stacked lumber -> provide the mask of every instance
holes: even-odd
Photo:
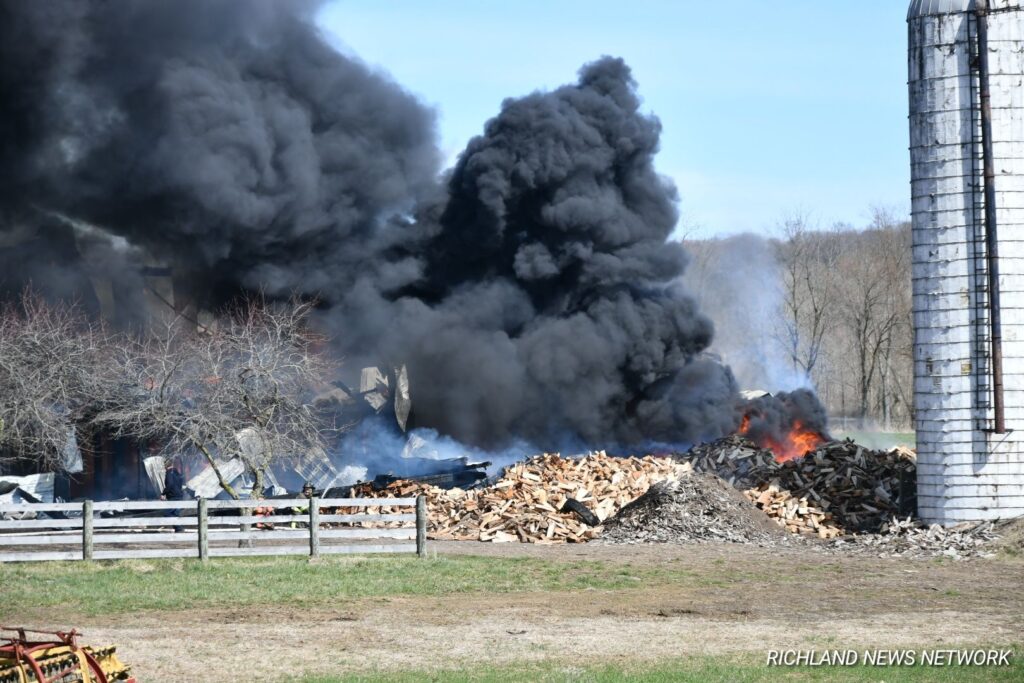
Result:
[[[545,543],[585,542],[600,535],[601,526],[589,526],[574,512],[562,508],[572,499],[583,505],[601,522],[617,514],[620,509],[645,493],[654,483],[671,479],[689,468],[670,459],[652,456],[623,458],[611,457],[603,452],[595,452],[579,459],[563,458],[556,454],[540,455],[507,468],[499,480],[488,486],[476,489],[443,489],[408,481],[396,481],[379,491],[366,484],[353,488],[352,496],[372,497],[426,496],[429,521],[429,536],[434,539]]]

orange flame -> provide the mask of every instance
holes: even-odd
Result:
[[[778,440],[768,437],[756,440],[759,447],[771,450],[774,454],[777,462],[784,462],[802,457],[814,450],[826,441],[820,433],[808,428],[799,420],[794,420],[792,427],[782,440]],[[745,415],[738,431],[741,435],[749,436],[750,418]]]

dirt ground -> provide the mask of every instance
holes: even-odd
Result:
[[[729,545],[647,546],[571,545],[567,546],[434,542],[430,552],[536,557],[554,560],[599,560],[633,566],[667,566],[693,572],[693,579],[674,585],[624,590],[370,598],[340,601],[333,609],[303,610],[282,608],[141,613],[126,617],[83,617],[73,621],[94,643],[116,642],[125,661],[132,663],[141,681],[222,681],[233,672],[242,680],[274,681],[291,675],[373,669],[395,670],[458,666],[462,661],[501,663],[536,660],[621,662],[718,653],[763,653],[769,649],[1022,645],[1024,634],[1024,560],[1011,558],[961,561],[887,559],[828,555],[800,550]]]

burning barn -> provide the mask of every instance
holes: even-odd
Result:
[[[910,147],[912,178],[915,403],[918,462],[918,501],[922,518],[943,524],[1024,514],[1024,263],[1024,99],[1024,5],[1018,0],[913,0],[909,12]]]
[[[714,328],[680,281],[689,257],[672,235],[678,221],[678,193],[655,166],[662,124],[644,109],[634,75],[622,59],[604,56],[582,66],[573,83],[505,101],[448,171],[442,172],[432,112],[397,84],[328,44],[315,27],[311,3],[244,2],[117,3],[57,0],[51,3],[6,3],[0,11],[0,44],[11,45],[0,70],[0,165],[7,181],[0,191],[0,283],[8,293],[34,281],[52,297],[73,299],[85,291],[92,311],[126,326],[147,324],[153,310],[173,311],[202,329],[206,312],[259,290],[270,300],[317,301],[311,320],[347,368],[382,367],[316,390],[324,411],[354,406],[368,426],[384,411],[395,432],[420,427],[481,452],[519,447],[519,452],[645,447],[653,443],[683,448],[739,431],[783,458],[799,457],[827,438],[825,412],[811,391],[743,399],[731,370],[708,352]],[[369,428],[346,437],[344,446],[368,475],[421,476],[401,444],[383,444]],[[315,456],[299,476],[326,487],[339,474]],[[163,383],[141,373],[124,381],[140,400],[149,400]],[[211,371],[177,393],[195,411],[193,394],[223,376]],[[234,449],[243,424],[221,430],[221,452]],[[128,456],[139,482],[150,476],[140,452]]]

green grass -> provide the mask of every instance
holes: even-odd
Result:
[[[503,666],[475,665],[469,667],[429,671],[383,672],[367,675],[315,676],[287,679],[287,683],[356,683],[442,681],[446,683],[500,683],[518,681],[560,681],[606,683],[625,681],[675,682],[680,681],[709,682],[796,681],[822,682],[841,681],[866,682],[937,682],[998,683],[1024,680],[1024,664],[1020,656],[1013,656],[1009,667],[880,667],[863,666],[843,667],[766,667],[763,659],[745,655],[733,656],[697,657],[637,664],[605,664],[576,666],[547,662],[526,662]]]
[[[88,615],[128,613],[138,610],[179,610],[198,603],[207,607],[285,604],[298,607],[337,604],[337,599],[395,595],[440,595],[479,592],[506,592],[630,588],[673,581],[701,585],[704,578],[682,568],[644,567],[598,562],[555,562],[530,558],[507,558],[452,556],[423,559],[407,556],[327,558],[313,564],[302,558],[223,558],[203,564],[193,560],[138,560],[134,561],[14,564],[0,565],[0,577],[6,613],[59,606],[72,612]],[[738,578],[726,570],[714,577],[718,582]]]

